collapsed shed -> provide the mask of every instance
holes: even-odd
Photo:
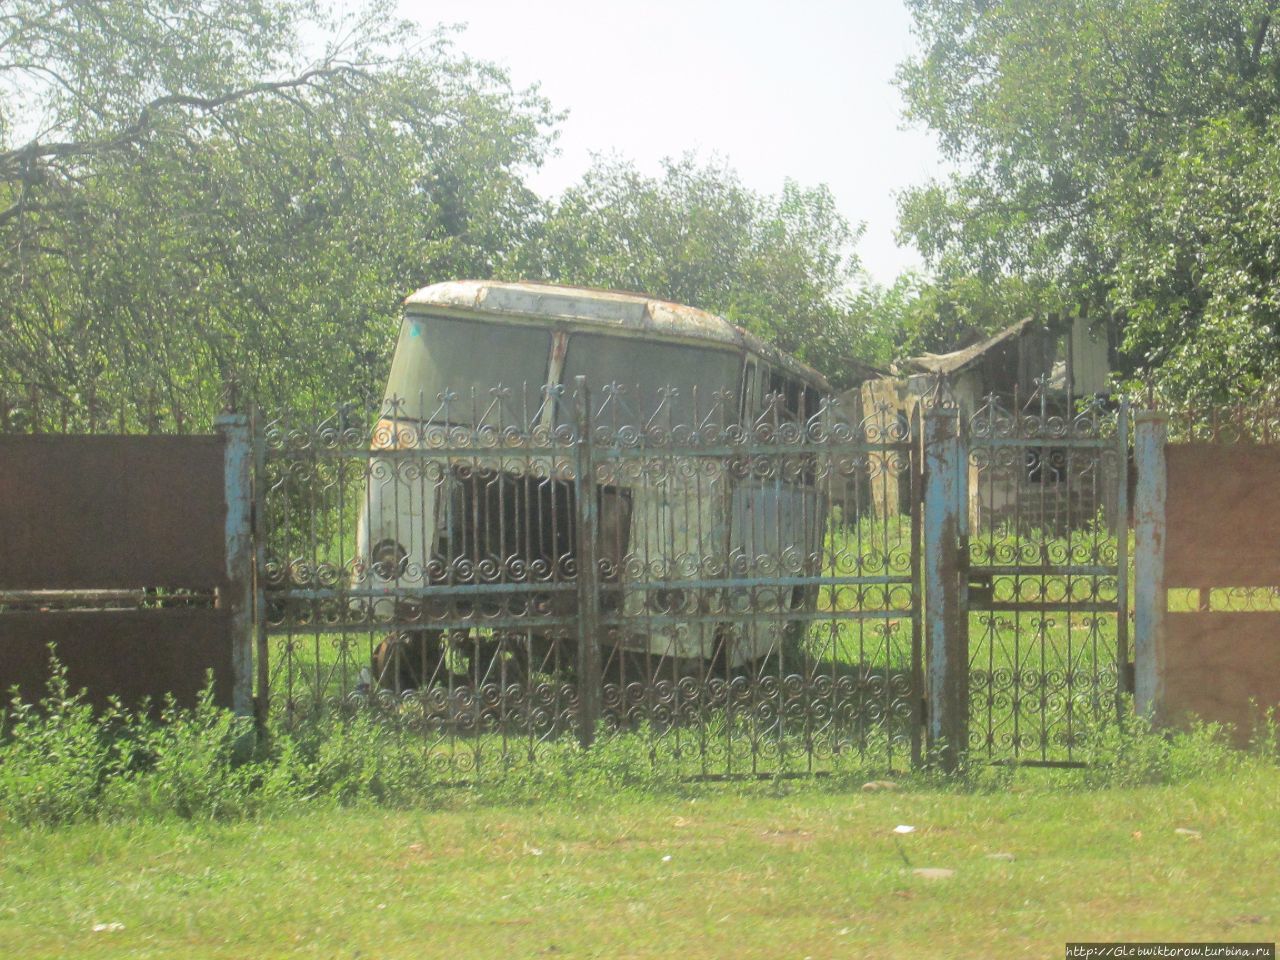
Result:
[[[903,425],[918,424],[922,409],[936,398],[957,407],[966,423],[991,403],[1003,410],[1050,416],[1070,416],[1078,399],[1110,396],[1111,354],[1109,331],[1081,316],[1060,324],[1028,317],[972,345],[944,354],[927,353],[900,361],[889,375],[865,381],[860,388],[862,411],[897,418]],[[979,485],[972,475],[969,489],[971,529],[993,524],[1009,517],[1017,484],[1055,485],[1065,479],[1065,472],[1057,468],[1054,447],[1027,447],[1025,459],[999,484]],[[883,519],[910,511],[909,492],[902,476],[891,476],[871,489],[873,515]],[[1025,497],[1019,522],[1045,523],[1047,518],[1028,515]],[[1084,487],[1070,492],[1075,499],[1089,495]],[[1105,504],[1076,504],[1093,512]]]

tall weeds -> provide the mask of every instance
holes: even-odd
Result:
[[[683,778],[690,771],[653,753],[653,736],[644,729],[601,736],[588,752],[568,737],[538,744],[536,759],[477,759],[464,789],[457,788],[459,756],[433,750],[421,732],[369,711],[319,713],[266,737],[258,736],[249,722],[214,704],[210,684],[194,707],[127,710],[117,703],[95,713],[81,692],[70,689],[65,668],[53,657],[46,695],[33,705],[14,696],[0,715],[0,826],[59,825],[82,820],[175,818],[229,820],[285,811],[300,805],[433,806],[443,802],[545,803],[608,798],[630,791],[685,793],[701,789]],[[1131,715],[1123,728],[1113,723],[1086,731],[1081,750],[1088,766],[1060,777],[1045,771],[1022,772],[976,764],[960,777],[947,778],[930,769],[910,776],[920,789],[1006,789],[1014,777],[1039,778],[1040,784],[1095,788],[1179,782],[1277,763],[1277,724],[1274,710],[1257,726],[1251,751],[1232,750],[1222,729],[1205,723],[1179,733],[1158,732]],[[884,775],[854,758],[833,765],[826,782],[831,788],[855,791],[864,781]]]

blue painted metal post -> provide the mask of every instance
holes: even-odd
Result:
[[[255,632],[253,620],[253,585],[252,486],[253,446],[248,416],[229,412],[216,418],[215,428],[224,440],[224,492],[226,508],[225,531],[225,596],[220,596],[219,605],[228,611],[233,670],[233,709],[238,716],[254,716],[253,685],[254,680],[253,655]]]
[[[1118,720],[1123,721],[1125,709],[1125,694],[1133,693],[1134,678],[1130,642],[1129,602],[1130,594],[1130,554],[1129,531],[1130,506],[1129,495],[1130,460],[1130,400],[1122,399],[1117,416],[1116,450],[1118,467],[1116,479],[1117,489],[1115,516],[1110,519],[1110,526],[1117,538],[1117,633],[1116,637],[1118,678],[1116,688],[1116,707]]]
[[[601,644],[598,548],[598,504],[591,445],[593,426],[589,388],[584,375],[575,378],[577,427],[575,474],[575,492],[577,532],[576,557],[578,596],[578,637],[579,741],[584,748],[592,746],[602,710]]]
[[[968,507],[962,501],[965,462],[960,434],[959,410],[952,407],[927,410],[925,417],[925,501],[924,505],[925,613],[927,671],[927,740],[930,756],[949,772],[957,768],[968,743],[967,675],[968,663],[961,599],[961,539],[964,528],[960,514]]]
[[[1153,719],[1160,718],[1163,695],[1164,623],[1167,607],[1167,597],[1164,580],[1164,558],[1166,519],[1165,509],[1167,478],[1165,447],[1167,436],[1167,416],[1158,412],[1142,411],[1134,416],[1134,448],[1137,483],[1134,510],[1135,515],[1134,642],[1135,676],[1135,705],[1138,713]]]

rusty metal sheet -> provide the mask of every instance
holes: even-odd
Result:
[[[1280,614],[1248,612],[1172,613],[1165,620],[1162,723],[1183,724],[1192,713],[1203,720],[1234,724],[1237,743],[1246,744],[1255,718],[1251,699],[1264,708],[1280,705]]]
[[[1166,446],[1167,471],[1165,585],[1171,588],[1185,587],[1280,586],[1280,447],[1191,443]]]
[[[223,441],[218,436],[61,436],[0,436],[0,589],[54,589],[159,587],[209,589],[225,580],[224,542],[225,506]]]
[[[170,693],[180,705],[193,705],[205,682],[206,671],[213,670],[217,704],[232,707],[233,684],[232,649],[228,631],[228,613],[222,609],[166,609],[82,612],[0,612],[0,690],[17,685],[24,699],[33,700],[43,694],[48,676],[50,643],[56,644],[57,657],[67,666],[71,687],[86,689],[91,703],[101,707],[110,695],[118,695],[126,704],[135,705],[146,696],[157,702]]]

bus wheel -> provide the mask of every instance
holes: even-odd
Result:
[[[372,668],[374,681],[377,688],[397,693],[426,687],[443,679],[443,645],[440,631],[424,631],[401,632],[387,635],[372,653]]]

